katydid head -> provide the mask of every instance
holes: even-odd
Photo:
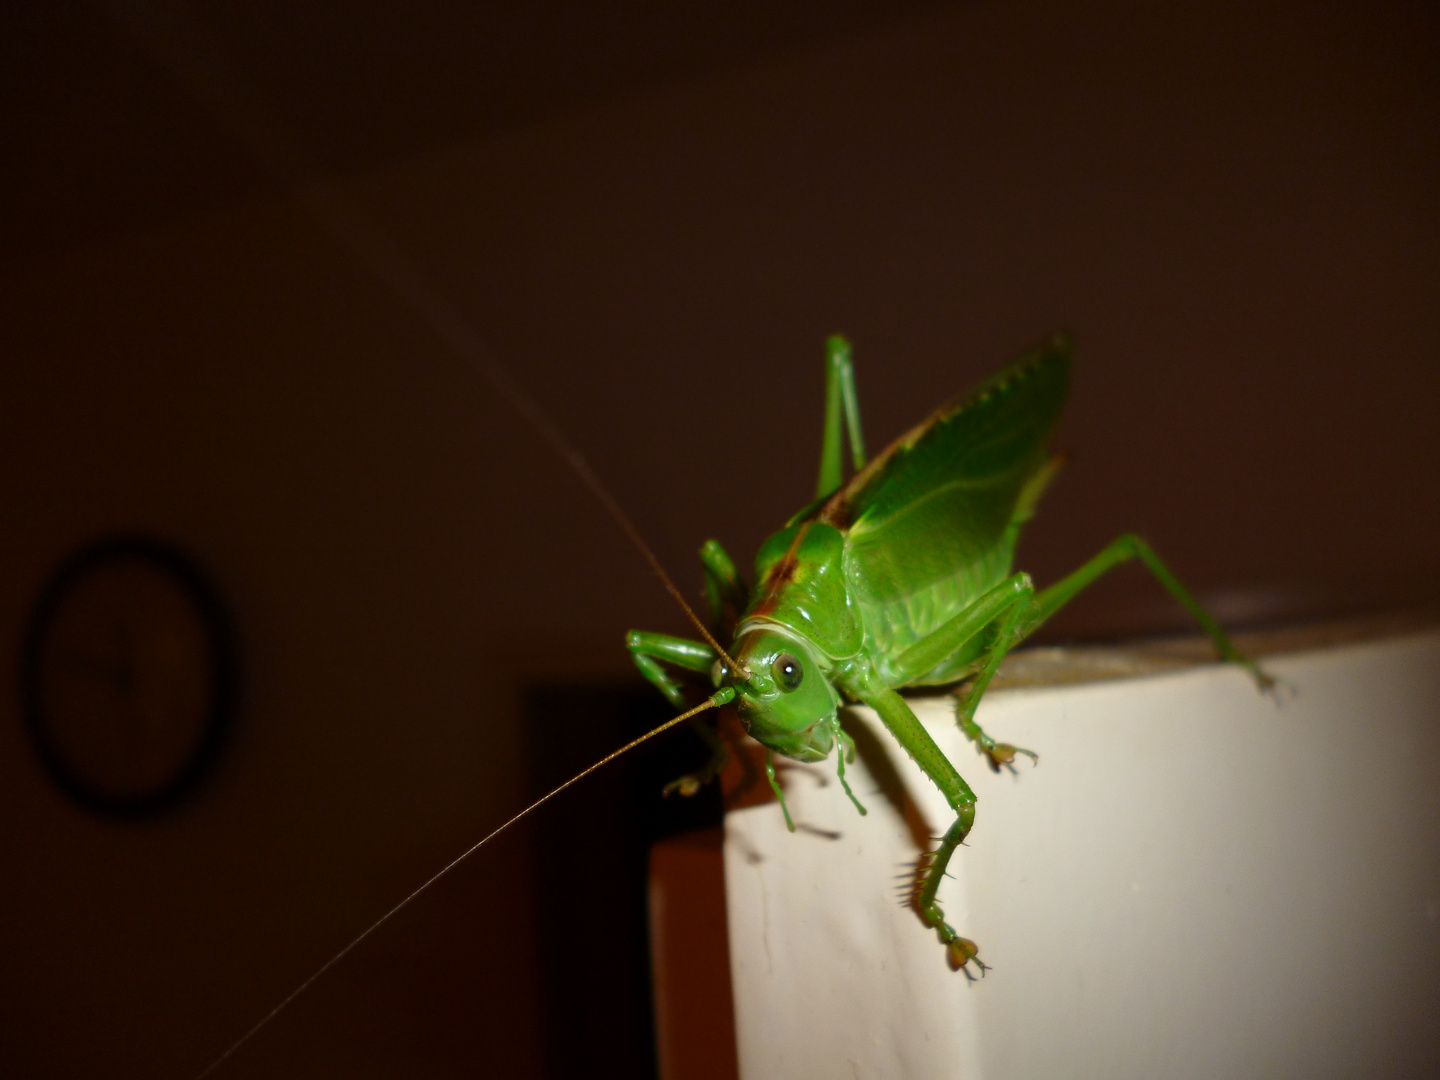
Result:
[[[733,647],[742,676],[738,677],[730,666],[717,662],[714,677],[715,685],[733,687],[737,712],[747,733],[768,748],[799,761],[817,761],[825,759],[833,749],[835,720],[840,702],[810,647],[802,639],[767,628],[755,628],[742,633]]]

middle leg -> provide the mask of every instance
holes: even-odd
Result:
[[[993,634],[972,681],[966,688],[957,708],[957,721],[962,731],[987,759],[992,769],[1011,768],[1017,754],[1039,760],[1033,752],[994,740],[973,720],[976,708],[1005,655],[1021,637],[1025,618],[1033,605],[1035,591],[1029,575],[1022,572],[1011,576],[983,595],[959,614],[901,654],[895,663],[900,687],[922,681],[942,664],[987,631]]]

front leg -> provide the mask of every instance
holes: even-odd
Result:
[[[946,921],[937,898],[938,890],[951,857],[973,826],[976,796],[941,751],[902,698],[892,690],[860,686],[854,695],[875,709],[885,726],[940,790],[957,816],[928,861],[914,905],[924,924],[935,930],[953,970],[963,970],[969,979],[974,977],[969,966],[972,962],[982,975],[988,967],[978,959],[978,948],[974,942],[961,936]]]
[[[713,650],[705,643],[663,634],[631,630],[627,635],[626,642],[633,661],[644,677],[662,692],[675,708],[684,712],[688,707],[680,687],[661,666],[662,661],[688,671],[709,675],[717,659]],[[703,768],[669,783],[663,788],[666,795],[677,792],[685,796],[695,795],[704,784],[719,776],[729,759],[729,752],[723,740],[713,728],[698,717],[692,717],[686,722],[706,744],[710,751],[710,760]]]
[[[633,661],[644,677],[661,691],[676,709],[684,711],[688,706],[679,686],[661,666],[661,661],[691,672],[708,674],[717,658],[713,650],[705,643],[670,635],[632,630],[626,634],[626,645]]]

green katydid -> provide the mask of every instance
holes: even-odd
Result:
[[[827,345],[825,422],[817,497],[762,545],[756,559],[756,588],[749,591],[725,549],[712,539],[700,549],[711,621],[718,626],[728,603],[738,620],[729,652],[690,607],[617,502],[548,421],[535,423],[602,501],[705,640],[631,631],[626,642],[636,666],[682,713],[586,769],[495,828],[386,912],[275,1006],[199,1075],[208,1076],[332,967],[454,867],[547,801],[643,741],[710,708],[734,703],[745,730],[766,748],[766,773],[793,830],[773,764],[774,752],[802,761],[821,761],[836,749],[839,781],[861,814],[866,813],[844,779],[855,748],[837,716],[846,699],[868,704],[944,795],[957,816],[924,866],[914,904],[924,924],[935,930],[955,969],[987,971],[975,944],[947,924],[936,895],[950,859],[973,825],[976,797],[897,692],[902,689],[965,683],[957,708],[959,726],[996,770],[1034,752],[994,741],[974,720],[975,710],[1006,653],[1107,570],[1137,557],[1209,635],[1221,657],[1245,668],[1263,690],[1273,682],[1225,633],[1139,536],[1123,535],[1063,580],[1037,593],[1027,573],[1011,571],[1016,540],[1060,464],[1046,449],[1066,396],[1070,357],[1069,339],[1056,336],[907,432],[872,461],[866,462],[849,344],[837,335]],[[661,664],[708,676],[715,690],[693,709]],[[707,768],[672,785],[687,793],[718,774],[727,753],[716,733],[701,726],[713,753]],[[855,472],[842,483],[845,438]]]
[[[935,896],[949,859],[973,823],[975,795],[924,730],[896,690],[972,680],[958,712],[961,727],[997,769],[1030,752],[993,741],[973,720],[976,707],[1006,652],[1107,569],[1137,556],[1208,632],[1222,656],[1246,667],[1263,687],[1270,684],[1137,536],[1123,536],[1063,581],[1037,594],[1027,574],[1010,572],[1015,540],[1057,467],[1045,448],[1065,398],[1070,346],[1062,337],[1023,357],[962,400],[943,408],[866,464],[849,345],[835,336],[827,348],[825,424],[817,498],[760,548],[753,597],[723,547],[712,541],[701,550],[713,622],[728,602],[740,616],[730,653],[694,614],[606,486],[532,398],[486,354],[470,325],[430,291],[418,273],[350,199],[321,183],[300,146],[217,57],[181,25],[144,8],[117,10],[231,126],[281,182],[299,192],[324,227],[485,378],[594,493],[695,624],[704,641],[632,632],[628,648],[643,673],[683,710],[685,700],[660,663],[711,676],[715,689],[704,702],[626,745],[537,800],[471,846],[376,920],[259,1020],[199,1075],[210,1075],[327,971],[462,861],[544,803],[632,747],[705,709],[734,703],[748,732],[767,747],[767,773],[784,807],[769,751],[812,762],[836,749],[840,781],[854,748],[837,719],[842,697],[869,703],[944,794],[957,816],[928,865],[917,899],[921,916],[939,935],[955,968],[984,970],[976,946],[947,925]],[[680,782],[687,790],[716,772],[724,745],[714,740],[715,758],[704,775]],[[848,438],[855,472],[843,485],[843,439]]]
[[[976,797],[896,691],[968,681],[956,708],[959,726],[996,770],[1034,752],[994,741],[974,720],[976,708],[1006,653],[1104,572],[1137,557],[1208,634],[1222,658],[1243,666],[1264,690],[1271,680],[1233,645],[1225,633],[1139,536],[1124,534],[1063,580],[1041,591],[1012,566],[1018,533],[1060,465],[1046,447],[1066,397],[1071,351],[1067,337],[1057,335],[910,430],[872,461],[866,462],[849,344],[839,336],[828,339],[824,433],[816,499],[762,544],[755,562],[756,587],[749,591],[725,550],[712,539],[701,550],[711,617],[718,626],[727,602],[739,619],[728,654],[714,643],[632,630],[626,642],[638,669],[679,708],[686,707],[681,689],[661,664],[708,676],[717,691],[730,691],[745,732],[766,747],[766,773],[793,831],[773,762],[774,752],[806,763],[822,760],[836,749],[839,780],[861,814],[865,812],[844,779],[855,749],[837,717],[846,700],[866,703],[941,791],[957,816],[930,857],[914,902],[923,923],[935,930],[953,968],[986,970],[975,945],[947,924],[936,895],[948,862],[973,825]],[[703,728],[715,756],[705,771],[676,784],[690,792],[724,765],[725,745]],[[855,473],[842,484],[842,435],[848,438]]]

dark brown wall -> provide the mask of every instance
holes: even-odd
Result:
[[[624,97],[350,178],[356,195],[594,464],[686,587],[697,581],[692,551],[713,534],[746,562],[763,535],[809,498],[819,435],[820,343],[837,328],[855,338],[866,432],[877,446],[1053,328],[1073,329],[1081,347],[1063,439],[1072,462],[1025,539],[1023,564],[1044,583],[1124,529],[1141,529],[1224,614],[1244,619],[1435,594],[1440,237],[1436,19],[1429,4],[1089,5],[977,4]],[[209,567],[234,606],[245,651],[245,697],[235,742],[213,783],[187,808],[153,825],[118,827],[88,819],[49,786],[22,740],[10,695],[0,695],[0,839],[5,861],[0,1071],[16,1075],[187,1075],[386,904],[505,814],[518,800],[517,686],[532,678],[624,673],[621,635],[630,625],[684,631],[681,620],[597,504],[492,392],[292,202],[262,200],[10,262],[0,287],[0,492],[4,513],[0,617],[14,641],[42,576],[72,545],[117,526],[173,537]],[[525,853],[519,844],[488,854],[322,984],[230,1073],[392,1075],[407,1061],[429,1075],[469,1074],[481,1060],[513,1076],[539,1067]],[[1072,633],[1171,625],[1152,585],[1132,574],[1076,606]]]

